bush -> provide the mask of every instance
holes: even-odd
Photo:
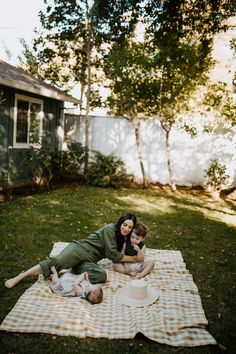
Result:
[[[214,161],[213,159],[208,169],[206,171],[205,169],[206,175],[204,176],[208,178],[207,183],[206,181],[207,186],[211,187],[213,190],[218,191],[222,190],[226,185],[227,187],[229,177],[226,172],[226,166],[223,164],[219,163],[219,161],[215,159]]]
[[[80,143],[74,142],[68,143],[68,151],[55,151],[48,147],[48,145],[46,144],[38,148],[33,147],[33,146],[29,148],[23,161],[23,168],[28,170],[34,184],[39,186],[45,183],[49,191],[50,185],[52,180],[56,180],[61,178],[61,177],[65,178],[72,175],[74,177],[81,176],[82,172],[82,166],[84,162],[84,154],[85,150]]]
[[[53,151],[46,144],[40,148],[30,147],[23,162],[23,168],[28,170],[34,183],[39,186],[43,184],[47,186],[49,191],[51,182],[62,177],[65,178],[71,177],[76,178],[81,177],[85,178],[87,184],[90,184],[94,186],[119,188],[128,177],[125,171],[123,161],[111,155],[107,156],[95,151],[91,152],[92,157],[92,161],[89,161],[88,170],[84,176],[83,173],[83,169],[85,158],[85,154],[86,150],[81,143],[72,141],[68,145],[68,151]]]
[[[61,151],[60,154],[60,164],[61,174],[63,177],[72,176],[76,177],[77,176],[81,176],[83,173],[83,168],[85,157],[85,149],[82,145],[81,143],[73,141],[72,141],[67,144],[68,150],[66,151]]]
[[[106,156],[99,152],[94,151],[93,154],[93,159],[89,163],[88,170],[85,176],[87,183],[94,186],[119,188],[127,177],[124,167],[123,161],[111,155]]]
[[[33,181],[33,183],[39,186],[46,184],[48,190],[50,189],[50,185],[51,181],[58,173],[59,169],[58,170],[59,157],[58,152],[50,149],[46,147],[44,148],[38,148],[30,147],[27,152],[22,164],[24,169],[25,167],[28,171]]]

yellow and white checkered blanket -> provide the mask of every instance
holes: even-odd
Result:
[[[147,248],[145,258],[155,261],[155,268],[145,279],[151,287],[156,288],[161,295],[156,302],[150,306],[138,308],[127,307],[119,302],[116,295],[117,289],[126,285],[130,277],[113,271],[107,258],[98,263],[107,270],[108,279],[107,283],[103,284],[104,298],[102,304],[92,305],[84,299],[76,297],[61,297],[53,294],[49,286],[49,281],[44,280],[40,275],[38,281],[23,294],[14,307],[1,324],[0,330],[15,332],[36,332],[47,333],[65,336],[76,336],[82,338],[88,336],[96,338],[125,339],[134,338],[137,333],[141,333],[153,341],[174,346],[196,346],[212,344],[216,344],[215,340],[206,329],[208,323],[205,316],[198,290],[191,275],[186,269],[180,251],[159,250]],[[54,244],[51,256],[58,254],[68,243],[59,242]]]

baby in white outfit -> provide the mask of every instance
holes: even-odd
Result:
[[[52,279],[51,290],[58,295],[65,296],[76,296],[87,299],[91,304],[97,304],[102,302],[103,296],[103,292],[102,288],[98,285],[94,285],[90,283],[87,271],[79,275],[73,274],[69,272],[64,272],[59,278],[59,276],[54,265],[51,269],[52,273]]]

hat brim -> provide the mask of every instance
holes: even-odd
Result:
[[[144,299],[138,299],[130,298],[130,296],[128,294],[128,286],[126,286],[124,287],[119,289],[116,293],[119,302],[125,305],[132,307],[141,307],[150,305],[155,302],[158,298],[159,297],[159,293],[154,289],[149,287],[147,289],[147,297]]]

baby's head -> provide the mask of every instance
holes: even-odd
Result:
[[[130,237],[131,243],[133,243],[138,244],[143,241],[147,234],[148,230],[147,226],[139,222],[138,221],[132,231],[131,238]]]
[[[101,287],[96,287],[87,294],[86,299],[92,304],[98,304],[102,302],[103,298],[103,291]]]

